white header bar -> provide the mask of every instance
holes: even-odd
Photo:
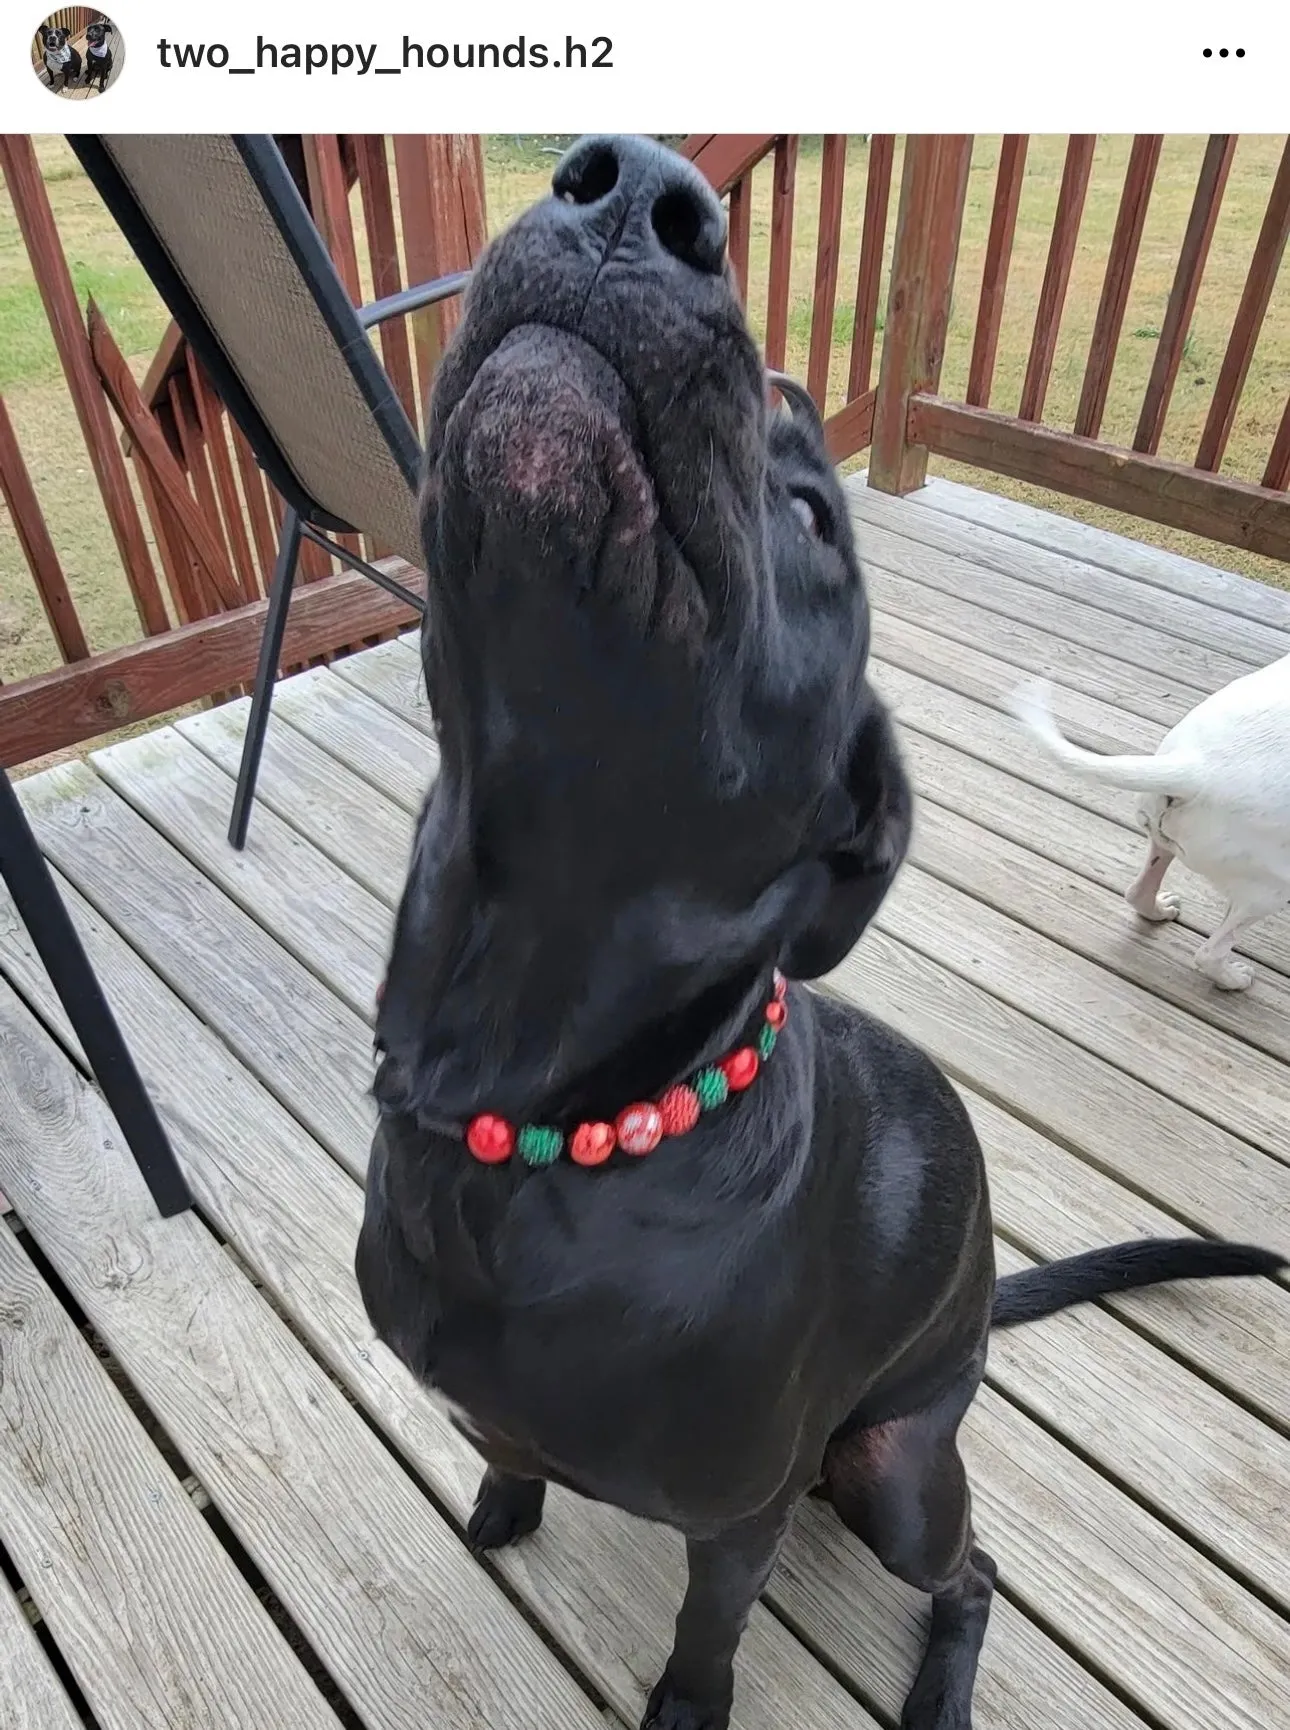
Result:
[[[859,0],[787,0],[732,6],[722,0],[662,0],[612,5],[606,0],[502,0],[448,7],[374,0],[256,0],[255,4],[176,5],[173,0],[106,0],[125,56],[107,94],[64,98],[45,86],[32,63],[33,39],[48,0],[6,0],[0,32],[0,125],[11,131],[451,131],[722,130],[837,131],[1284,131],[1290,128],[1290,4],[1248,0],[1206,10],[1182,0],[1093,0],[1048,7],[1031,0],[913,0],[885,9]]]

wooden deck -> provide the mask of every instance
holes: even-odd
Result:
[[[281,686],[247,853],[234,856],[223,841],[246,705],[217,709],[25,781],[21,790],[196,1189],[201,1213],[159,1223],[98,1099],[67,1053],[71,1038],[9,907],[0,907],[0,1184],[15,1208],[0,1234],[0,1725],[28,1730],[366,1727],[376,1730],[571,1730],[636,1719],[667,1648],[683,1572],[675,1539],[556,1493],[542,1534],[484,1568],[460,1542],[479,1468],[470,1451],[369,1333],[350,1271],[369,1136],[371,1013],[415,813],[436,760],[413,649],[394,642]],[[897,711],[922,800],[914,855],[873,930],[830,982],[919,1039],[961,1084],[989,1154],[1003,1268],[1138,1234],[1192,1230],[1290,1246],[1290,917],[1267,922],[1250,939],[1257,984],[1238,998],[1212,990],[1187,963],[1219,912],[1212,892],[1191,880],[1178,926],[1137,928],[1118,899],[1141,853],[1127,798],[1075,785],[1036,754],[1003,709],[1022,668],[1051,674],[1069,728],[1095,745],[1145,748],[1204,691],[1290,649],[1290,596],[940,481],[905,502],[852,488],[875,608],[876,680]],[[1269,1730],[1285,1721],[1290,1648],[1290,1291],[1267,1279],[1134,1295],[999,1338],[965,1438],[983,1540],[1002,1568],[978,1693],[977,1730]],[[741,1651],[738,1730],[862,1730],[895,1723],[925,1612],[817,1505],[806,1509]]]

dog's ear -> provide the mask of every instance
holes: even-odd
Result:
[[[866,712],[856,733],[837,789],[849,813],[850,835],[832,844],[820,859],[827,875],[824,893],[805,926],[792,938],[781,958],[781,967],[791,978],[817,979],[839,965],[875,916],[907,853],[912,831],[912,793],[887,710],[871,692]]]

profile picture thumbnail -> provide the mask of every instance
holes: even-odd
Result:
[[[33,68],[44,85],[55,94],[68,99],[88,99],[105,93],[117,80],[124,66],[125,46],[120,33],[110,16],[92,7],[69,6],[51,13],[36,30],[32,47]]]

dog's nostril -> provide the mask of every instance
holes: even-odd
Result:
[[[678,187],[661,194],[652,207],[651,218],[654,231],[665,250],[682,262],[697,269],[714,274],[722,268],[724,253],[724,224],[714,210],[707,209],[693,191]]]
[[[602,146],[591,151],[585,156],[565,165],[557,176],[554,188],[558,196],[567,202],[582,205],[594,204],[609,194],[617,184],[619,176],[619,163],[612,149]]]

